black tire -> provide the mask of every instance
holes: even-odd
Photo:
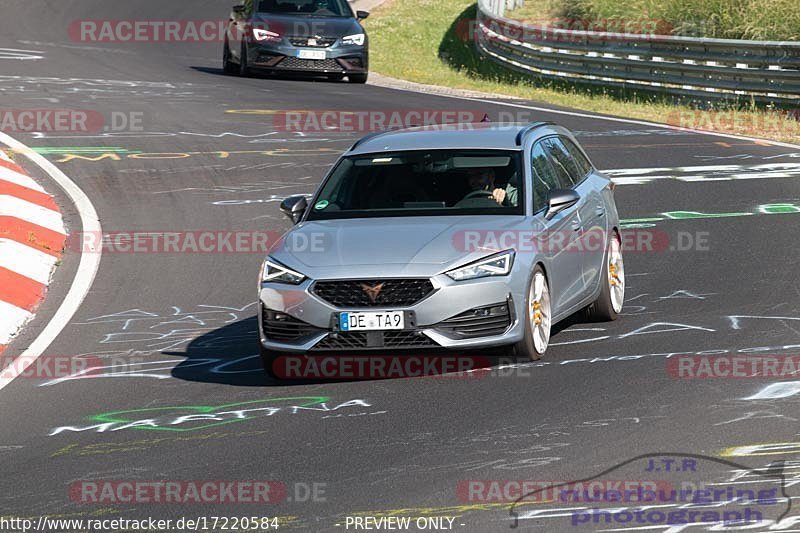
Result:
[[[616,244],[621,246],[620,238],[617,233],[613,233],[607,247],[607,254],[603,265],[600,296],[594,302],[585,308],[585,316],[587,320],[595,322],[608,321],[615,321],[618,317],[618,313],[614,308],[612,301],[611,290],[611,278],[609,275],[609,262],[612,245],[612,240],[616,240]],[[624,286],[624,275],[623,277],[623,288]]]
[[[223,61],[222,59],[223,69],[224,73],[231,75],[237,73],[238,69],[236,64],[231,61],[231,57],[229,45],[227,38],[224,43],[223,52]]]
[[[248,56],[246,43],[242,41],[241,50],[239,64],[238,74],[242,77],[249,77],[251,74],[248,64]]]
[[[543,277],[548,297],[547,301],[548,313],[552,313],[549,294],[549,284],[543,269],[537,264],[532,273],[525,299],[525,304],[526,316],[520,318],[524,321],[524,337],[514,347],[514,354],[521,359],[536,361],[543,356],[546,349],[540,351],[536,346],[534,339],[533,324],[528,314],[532,304],[530,300],[532,287],[538,274]],[[549,340],[549,331],[552,324],[548,324],[548,342]]]
[[[350,83],[363,84],[367,82],[368,78],[368,73],[364,73],[362,74],[349,74],[348,76],[348,80]]]

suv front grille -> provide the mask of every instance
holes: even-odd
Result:
[[[511,317],[508,303],[493,306],[477,308],[459,314],[443,321],[435,326],[436,330],[452,338],[473,338],[500,335],[504,333],[511,323]]]
[[[432,339],[414,330],[392,330],[388,331],[360,332],[340,332],[332,333],[313,347],[313,351],[341,351],[380,348],[429,348],[439,346]]]
[[[278,342],[289,342],[301,340],[311,336],[324,330],[306,323],[285,313],[269,310],[262,306],[262,327],[264,335],[267,339]]]
[[[291,36],[287,38],[292,46],[299,47],[324,48],[332,46],[336,42],[336,38],[329,37],[315,38],[316,44],[309,44],[309,37],[299,36]]]
[[[311,59],[302,59],[288,56],[276,65],[279,68],[297,70],[309,70],[320,71],[325,70],[344,71],[343,67],[334,59],[315,60]]]
[[[389,279],[387,280],[353,280],[317,281],[312,288],[312,292],[329,303],[340,308],[373,307],[404,307],[413,305],[435,291],[433,285],[429,279]]]

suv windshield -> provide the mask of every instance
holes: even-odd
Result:
[[[523,214],[523,190],[520,161],[521,151],[455,150],[415,151],[346,157],[341,160],[323,186],[310,209],[308,220],[319,220],[343,218],[445,215],[485,215]]]
[[[351,17],[352,13],[345,0],[257,0],[257,13],[317,16],[342,17]]]

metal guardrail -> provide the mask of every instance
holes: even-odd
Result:
[[[726,39],[716,39],[572,30],[525,24],[503,17],[504,0],[478,0],[478,12],[475,41],[480,53],[507,67],[540,77],[600,85],[653,91],[703,99],[734,99],[800,106],[800,42],[753,41]]]

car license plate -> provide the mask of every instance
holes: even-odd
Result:
[[[297,55],[300,59],[322,60],[326,59],[326,52],[323,50],[298,50]]]
[[[339,314],[339,328],[341,331],[370,330],[393,330],[404,329],[405,324],[403,311],[384,311],[382,312],[343,312]]]

